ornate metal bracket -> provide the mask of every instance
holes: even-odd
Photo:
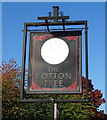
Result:
[[[57,23],[60,19],[62,21],[63,25],[63,31],[65,31],[65,27],[64,22],[67,20],[65,19],[69,19],[69,16],[63,16],[63,12],[61,10],[59,13],[59,6],[53,6],[53,12],[54,13],[50,12],[49,13],[48,12],[49,16],[38,17],[38,20],[45,20],[45,22],[47,25],[47,30],[50,31],[49,29],[49,25],[48,24],[50,19],[51,21],[52,19],[53,23]],[[51,15],[53,14],[53,16]],[[60,15],[60,16],[59,17],[59,15]]]

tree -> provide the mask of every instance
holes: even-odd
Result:
[[[2,77],[2,103],[3,109],[2,107],[3,118],[6,119],[16,118],[16,115],[17,111],[21,111],[20,110],[24,111],[19,107],[19,97],[20,91],[19,84],[21,77],[20,79],[21,75],[21,68],[19,67],[18,66],[15,60],[13,59],[12,59],[7,62],[6,61],[2,62],[1,70],[3,71],[1,71]]]
[[[23,104],[19,102],[20,94],[20,89],[21,71],[21,67],[19,67],[14,59],[12,59],[7,62],[6,61],[2,62],[2,67],[1,65],[2,71],[0,71],[0,74],[2,74],[2,85],[3,91],[2,89],[3,94],[2,98],[3,110],[2,109],[3,114],[3,118],[2,120],[10,119],[11,120],[17,119],[20,120],[31,119],[42,120],[47,120],[51,118],[51,113],[50,111],[51,107],[51,103],[43,103],[27,104]],[[95,91],[92,84],[92,80],[88,80],[89,90],[90,103],[60,103],[58,104],[60,113],[60,118],[63,120],[63,119],[82,120],[92,120],[90,119],[99,120],[105,120],[107,119],[107,115],[104,114],[104,111],[100,111],[98,110],[99,106],[105,102],[105,100],[106,99],[102,98],[102,94],[100,90],[96,89]],[[84,98],[86,94],[85,88],[86,86],[86,78],[83,77],[82,79],[83,93],[81,94],[75,95],[42,95],[26,96],[28,98],[39,98],[44,99],[44,98],[63,99],[84,99]]]
[[[84,119],[89,120],[91,119],[96,120],[105,120],[107,119],[107,115],[103,113],[105,112],[103,111],[99,111],[98,109],[101,104],[105,103],[105,99],[101,97],[103,96],[102,95],[101,90],[96,89],[95,91],[94,88],[92,84],[92,80],[88,80],[88,84],[89,88],[88,87],[89,93],[90,102],[88,103],[67,103],[63,105],[62,104],[61,110],[62,108],[62,116],[64,119],[71,118],[73,120],[86,120]],[[66,97],[71,99],[79,98],[82,99],[85,97],[86,93],[85,86],[86,88],[86,78],[82,77],[82,79],[83,93],[80,95],[72,95],[71,97],[71,95],[68,97],[67,95]]]

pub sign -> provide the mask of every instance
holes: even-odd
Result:
[[[53,93],[58,94],[77,93],[81,93],[82,91],[81,78],[82,74],[81,65],[81,46],[82,42],[81,38],[82,34],[82,31],[78,30],[79,31],[65,31],[45,32],[31,32],[30,35],[29,57],[29,61],[28,80],[28,91],[29,93],[42,94]]]

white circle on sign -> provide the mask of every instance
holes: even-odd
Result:
[[[41,55],[44,61],[50,64],[55,64],[53,65],[58,64],[59,64],[63,62],[67,57],[69,53],[69,48],[67,44],[64,40],[57,38],[52,38],[48,40],[42,45],[41,51]]]

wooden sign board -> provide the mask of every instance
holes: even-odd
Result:
[[[82,39],[81,41],[82,31],[65,31],[67,32],[62,31],[58,31],[56,32],[31,32],[30,34],[30,38],[29,57],[29,61],[28,80],[28,93],[41,94],[53,93],[58,94],[78,93],[80,93],[82,92],[82,85],[81,79],[82,81],[82,76],[81,71],[82,73],[81,66],[81,45]],[[42,49],[44,45],[45,44],[49,41],[52,40],[56,40],[56,39],[66,43],[68,47],[69,51],[67,56],[65,60],[61,62],[57,63],[56,64],[54,60],[52,64],[49,62],[45,61],[42,55],[42,53],[44,49]],[[58,51],[62,49],[62,53],[59,56],[59,58],[56,57],[56,60],[60,59],[61,55],[63,55],[64,50],[63,49],[59,47],[59,50],[58,48],[55,55],[55,53],[50,56],[54,56],[53,57],[57,54]],[[46,58],[50,57],[50,61],[51,59],[51,57],[49,56]],[[56,46],[57,44],[59,42],[56,42]],[[54,45],[52,44],[51,46],[53,47]],[[48,50],[47,54],[49,52]]]

